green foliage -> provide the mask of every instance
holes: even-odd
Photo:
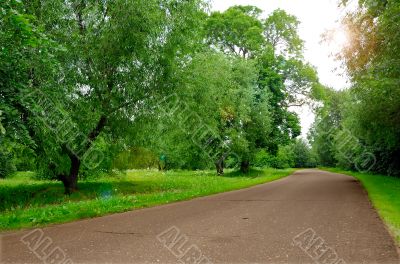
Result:
[[[207,21],[206,27],[208,34],[209,43],[214,45],[222,50],[245,58],[260,50],[265,41],[262,35],[263,30],[261,22],[258,17],[261,13],[261,10],[252,6],[234,6],[222,13],[218,12],[213,12]]]
[[[0,12],[0,112],[0,149],[1,163],[0,161],[1,176],[4,177],[12,172],[16,169],[32,169],[33,159],[32,151],[28,150],[35,148],[35,144],[31,139],[31,135],[33,131],[29,128],[27,120],[29,114],[22,105],[24,93],[40,82],[43,86],[47,85],[47,79],[54,64],[50,54],[57,46],[47,38],[42,29],[37,25],[35,17],[25,13],[24,5],[20,1],[10,0],[6,0],[1,3]],[[35,74],[35,78],[31,77]]]
[[[281,169],[284,168],[292,168],[295,166],[294,159],[294,154],[292,149],[290,145],[285,145],[287,146],[280,146],[277,154],[275,159],[273,161],[272,167]]]
[[[336,166],[337,162],[335,150],[335,137],[339,132],[343,114],[346,108],[345,108],[349,99],[348,92],[344,91],[336,91],[330,88],[324,88],[321,98],[324,105],[317,109],[315,121],[309,132],[308,138],[312,146],[312,150],[317,159],[318,164],[325,166]]]
[[[291,145],[294,159],[294,167],[297,168],[311,168],[316,166],[316,160],[312,152],[311,151],[311,147],[302,139],[298,139]]]
[[[18,170],[35,170],[35,157],[31,150],[22,144],[15,142],[11,141],[10,138],[0,136],[0,178],[4,178],[9,176],[13,173]]]
[[[300,23],[296,17],[288,14],[284,10],[278,9],[268,16],[264,23],[264,34],[267,40],[267,42],[273,46],[275,50],[279,51],[281,54],[288,55],[301,56],[303,48],[303,42],[300,38],[298,34],[298,27]]]
[[[13,162],[12,157],[13,159],[13,155],[11,152],[7,152],[3,149],[1,149],[0,154],[0,178],[4,178],[10,175],[16,171],[16,168],[14,163]]]
[[[215,52],[198,53],[188,66],[180,73],[182,86],[180,90],[161,104],[158,108],[160,112],[162,122],[156,121],[156,126],[151,127],[154,137],[150,147],[160,154],[166,154],[169,166],[173,168],[196,169],[204,169],[214,166],[214,162],[226,153],[238,155],[245,155],[249,152],[248,143],[245,137],[239,135],[244,131],[243,124],[248,124],[253,121],[251,113],[254,94],[255,81],[256,77],[253,63],[239,58],[230,58]],[[263,122],[268,126],[268,111],[260,109],[260,113]]]
[[[291,146],[281,146],[277,152],[275,156],[269,153],[264,150],[260,150],[260,151],[256,153],[253,165],[257,167],[267,167],[281,169],[294,167],[294,158],[293,153],[290,147]]]
[[[1,122],[3,118],[1,117],[2,115],[2,111],[0,111],[0,135],[4,135],[6,132],[5,128],[4,127]]]
[[[245,139],[240,137],[235,148],[235,153],[239,154],[242,164],[253,162],[255,153],[260,149],[266,148],[269,153],[276,155],[278,151],[278,146],[288,144],[302,132],[297,115],[289,110],[290,106],[298,106],[307,103],[310,98],[319,93],[321,88],[314,68],[302,60],[303,43],[299,37],[297,31],[299,21],[294,17],[281,10],[275,10],[265,21],[259,18],[259,9],[246,6],[234,6],[222,13],[218,12],[212,13],[206,24],[206,29],[208,33],[208,39],[212,46],[226,53],[245,58],[254,61],[258,76],[254,91],[254,97],[250,114],[250,122],[244,124],[244,131]]]
[[[223,12],[207,13],[207,2],[202,0],[65,1],[57,0],[30,1],[5,0],[1,7],[0,58],[0,135],[3,164],[7,159],[7,174],[15,167],[20,170],[35,169],[39,179],[58,179],[64,183],[66,194],[76,190],[78,178],[90,178],[119,169],[151,167],[158,165],[158,156],[164,156],[167,169],[207,169],[217,166],[221,174],[224,166],[237,167],[238,162],[244,167],[252,164],[258,151],[264,149],[273,156],[280,155],[282,161],[287,153],[279,149],[291,143],[301,132],[299,117],[288,109],[293,105],[305,103],[319,84],[315,71],[301,56],[302,44],[297,32],[299,23],[296,18],[278,9],[266,19],[260,18],[262,10],[252,6],[234,6]],[[275,167],[292,166],[291,162],[283,161]]]
[[[255,154],[255,158],[253,164],[254,166],[259,167],[286,168],[311,168],[316,166],[316,159],[314,154],[312,153],[311,148],[303,139],[295,139],[290,145],[280,146],[278,151],[275,156],[269,153],[263,149],[259,151]]]
[[[141,147],[131,148],[127,150],[120,153],[113,161],[112,167],[119,170],[138,169],[157,168],[159,160],[155,154],[150,151],[146,149]]]
[[[352,81],[352,88],[347,92],[341,92],[334,96],[327,96],[324,100],[324,110],[318,114],[322,122],[315,127],[315,149],[324,165],[337,165],[347,169],[366,170],[392,175],[400,175],[400,88],[399,84],[400,74],[399,54],[400,48],[400,39],[398,31],[400,5],[399,1],[359,1],[359,8],[345,17],[342,24],[348,31],[352,41],[338,54],[338,58],[342,60]],[[322,154],[322,149],[329,153]],[[338,96],[344,96],[343,100]],[[325,147],[321,142],[325,141]]]
[[[142,110],[139,104],[143,103],[147,107],[151,107],[151,98],[157,95],[165,95],[169,93],[175,78],[173,74],[177,68],[195,48],[198,22],[203,15],[203,4],[199,1],[89,1],[27,1],[23,2],[8,0],[2,9],[1,54],[2,86],[0,99],[2,109],[7,115],[2,123],[11,136],[25,139],[24,144],[35,152],[38,159],[39,170],[50,177],[61,179],[75,189],[78,172],[107,164],[111,165],[109,154],[114,152],[110,143],[117,141],[126,136],[124,128],[132,123],[132,118]],[[99,160],[89,164],[90,153],[101,153]],[[85,168],[81,169],[81,163]]]

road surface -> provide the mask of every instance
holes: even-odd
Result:
[[[1,254],[1,263],[171,263],[336,263],[400,263],[397,248],[387,230],[368,200],[366,193],[357,181],[348,176],[315,170],[302,170],[286,178],[250,188],[177,203],[75,222],[32,231],[9,232],[2,235]]]

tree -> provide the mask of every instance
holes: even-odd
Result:
[[[1,122],[3,118],[1,117],[3,113],[2,112],[1,110],[0,112],[0,134],[3,135],[7,132],[6,131],[2,123]]]
[[[312,154],[310,146],[309,146],[305,140],[301,139],[296,139],[292,145],[292,149],[294,158],[294,167],[297,168],[306,168],[315,167],[316,163],[316,162]]]
[[[220,53],[208,51],[194,56],[189,64],[179,73],[181,88],[172,96],[159,105],[159,118],[163,122],[158,122],[156,128],[157,132],[152,144],[157,152],[166,154],[171,165],[175,167],[189,169],[204,169],[214,165],[219,175],[223,174],[225,160],[230,156],[238,157],[248,152],[248,144],[243,134],[243,127],[249,120],[256,76],[253,64],[240,58],[227,57]]]
[[[120,129],[122,125],[131,123],[133,115],[137,115],[145,101],[150,103],[154,94],[168,94],[171,89],[172,78],[171,74],[178,63],[183,61],[190,48],[192,37],[195,32],[196,19],[202,16],[202,4],[197,1],[131,1],[83,1],[30,1],[25,3],[26,9],[32,16],[36,16],[41,27],[46,28],[50,37],[64,48],[55,53],[57,61],[61,62],[60,67],[47,77],[47,81],[38,78],[38,71],[31,71],[30,80],[34,85],[26,93],[23,108],[31,114],[26,122],[34,131],[32,138],[40,150],[36,149],[45,170],[63,182],[67,194],[77,189],[77,179],[82,164],[89,168],[97,167],[104,158],[104,153],[99,147],[98,139],[115,141],[124,131]]]
[[[257,150],[265,148],[275,156],[278,152],[278,146],[288,144],[302,132],[297,115],[288,108],[292,106],[300,106],[311,101],[309,100],[320,87],[315,69],[310,65],[304,62],[302,57],[303,43],[299,37],[297,31],[299,22],[296,18],[281,10],[275,10],[265,21],[259,18],[260,12],[258,8],[250,6],[234,6],[222,13],[218,12],[212,13],[206,24],[210,44],[223,52],[254,61],[257,69],[257,81],[252,106],[250,121],[243,126],[245,139],[242,145],[247,149],[241,159],[241,171],[247,172]]]
[[[233,6],[222,13],[218,12],[213,12],[207,20],[206,29],[208,33],[208,42],[222,51],[246,58],[253,56],[255,52],[259,51],[265,43],[262,33],[262,24],[259,18],[261,10],[253,6]]]
[[[336,166],[337,162],[335,151],[335,138],[338,132],[340,131],[345,107],[349,99],[348,91],[336,91],[331,88],[325,87],[320,98],[322,105],[316,109],[316,118],[308,134],[308,139],[312,146],[312,150],[317,157],[318,163],[321,165],[331,167]]]
[[[302,44],[297,35],[298,20],[278,9],[266,21],[260,18],[261,10],[252,6],[235,6],[222,13],[217,12],[207,15],[203,0],[157,0],[143,1],[57,0],[25,1],[7,0],[1,11],[3,29],[0,33],[1,53],[0,70],[2,71],[0,96],[2,116],[1,124],[6,132],[7,151],[14,154],[14,165],[37,163],[38,176],[62,180],[67,194],[76,190],[78,178],[100,170],[109,171],[113,165],[123,168],[123,160],[133,162],[130,156],[134,149],[144,149],[151,157],[163,157],[169,168],[202,169],[215,166],[218,174],[223,174],[227,159],[239,161],[242,172],[247,172],[255,159],[255,153],[265,149],[272,155],[283,155],[294,138],[301,134],[298,116],[289,110],[291,106],[305,103],[319,85],[315,70],[301,58]]]
[[[34,132],[28,121],[29,113],[22,103],[24,96],[33,86],[44,86],[48,85],[46,78],[56,68],[56,63],[52,56],[59,46],[51,40],[37,24],[35,17],[25,13],[24,5],[20,1],[10,0],[5,0],[0,7],[0,103],[1,122],[0,127],[0,151],[2,156],[0,166],[3,169],[2,176],[6,176],[16,168],[15,155],[27,152],[30,148],[34,149],[37,145],[32,140]],[[36,79],[31,78],[35,73]],[[18,158],[23,159],[25,154]]]
[[[288,14],[282,9],[277,9],[270,14],[264,23],[264,35],[267,41],[273,48],[279,54],[288,56],[301,57],[303,49],[304,43],[301,39],[298,34],[298,27],[300,23],[296,17]]]
[[[400,90],[398,85],[400,76],[399,63],[400,40],[397,27],[400,21],[399,15],[400,5],[397,1],[359,1],[359,7],[354,11],[347,14],[342,22],[351,40],[349,44],[343,47],[337,58],[342,61],[352,82],[352,86],[349,90],[347,100],[343,103],[344,109],[340,111],[340,119],[333,125],[336,130],[329,139],[334,158],[338,165],[351,169],[355,169],[363,171],[369,170],[392,175],[400,175],[400,133],[400,114]],[[333,118],[338,111],[334,108],[327,110],[327,115]],[[321,132],[316,130],[317,138],[323,139]],[[351,143],[343,144],[344,139]],[[349,1],[341,1],[345,4]]]
[[[288,144],[292,138],[296,138],[301,132],[298,116],[289,110],[289,106],[288,99],[289,93],[286,92],[285,81],[285,77],[280,69],[282,60],[282,57],[278,58],[275,56],[272,50],[267,50],[257,58],[258,76],[258,80],[257,82],[259,93],[264,94],[269,94],[268,99],[270,107],[272,122],[272,128],[268,134],[268,138],[264,139],[264,143],[261,147],[267,148],[270,153],[276,154],[278,150],[278,146]]]

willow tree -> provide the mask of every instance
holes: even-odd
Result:
[[[215,165],[218,175],[224,174],[225,160],[230,157],[235,157],[249,148],[243,133],[243,125],[249,121],[251,106],[254,95],[253,87],[256,79],[256,71],[252,63],[241,58],[228,57],[223,54],[210,51],[206,51],[195,55],[179,75],[181,84],[179,90],[174,95],[163,101],[158,109],[160,114],[159,122],[153,122],[149,124],[152,131],[151,135],[156,135],[153,139],[153,147],[167,156],[169,165],[176,168],[193,169],[208,169]]]
[[[30,114],[27,122],[34,132],[31,137],[37,142],[36,148],[44,169],[64,183],[66,193],[76,190],[78,175],[83,164],[89,168],[97,167],[104,157],[103,148],[96,147],[125,133],[123,125],[129,125],[144,108],[149,107],[153,98],[171,92],[174,69],[192,52],[191,46],[195,41],[197,20],[203,15],[203,4],[196,0],[186,1],[156,0],[143,1],[137,0],[127,1],[123,0],[109,1],[92,0],[70,1],[25,1],[25,11],[36,18],[37,24],[44,29],[47,36],[60,46],[53,55],[59,63],[49,75],[46,84],[35,77],[41,65],[33,65],[30,70],[31,86],[23,91],[23,106]]]

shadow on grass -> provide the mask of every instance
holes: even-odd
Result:
[[[225,173],[222,177],[234,178],[239,177],[251,178],[255,178],[263,176],[265,176],[265,172],[263,170],[259,169],[250,169],[248,173],[244,173],[239,170],[236,170]]]
[[[78,183],[79,190],[66,197],[64,193],[64,188],[61,182],[48,182],[42,183],[38,182],[32,183],[23,183],[16,185],[0,185],[0,212],[13,209],[30,207],[35,206],[44,206],[54,204],[61,204],[67,202],[79,201],[100,198],[105,198],[117,195],[123,195],[155,192],[163,189],[162,187],[150,181],[141,181],[138,183],[131,181],[121,180],[123,181],[83,181]]]
[[[0,185],[0,212],[31,207],[41,207],[49,205],[54,205],[87,200],[109,198],[108,197],[169,192],[168,193],[180,192],[193,189],[194,185],[198,184],[207,179],[199,176],[216,176],[216,174],[209,172],[201,172],[197,174],[184,172],[158,173],[152,173],[153,177],[132,177],[132,175],[126,179],[110,180],[105,179],[80,181],[78,184],[79,190],[68,196],[64,195],[64,188],[62,182],[52,181],[31,181],[11,180]],[[252,169],[246,174],[236,170],[227,170],[226,174],[219,177],[227,179],[254,179],[259,177],[281,175],[283,170],[257,169]],[[212,184],[208,188],[216,188],[225,183],[221,182],[214,178],[209,180]]]

